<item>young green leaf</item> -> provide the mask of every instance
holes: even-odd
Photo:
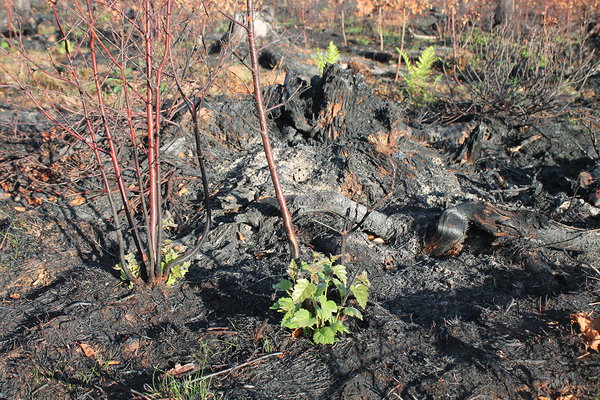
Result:
[[[337,334],[337,332],[344,333],[350,333],[350,332],[346,326],[340,321],[337,321],[331,325],[331,328],[333,328]]]
[[[286,312],[290,311],[295,309],[295,305],[293,301],[290,297],[285,297],[281,298],[269,308],[279,310]]]
[[[310,272],[311,275],[316,275],[323,272],[324,270],[324,266],[321,264],[317,263],[313,263],[306,266],[305,270],[309,272]]]
[[[370,282],[368,278],[368,274],[367,271],[363,271],[362,273],[356,276],[356,279],[357,281],[362,283],[368,287],[369,285],[370,287]]]
[[[326,59],[326,63],[328,64],[332,64],[336,63],[339,59],[340,55],[340,53],[338,49],[333,42],[331,40],[325,52]]]
[[[338,264],[333,266],[332,269],[333,274],[339,278],[344,285],[347,285],[347,271],[345,266],[343,265]]]
[[[354,317],[358,319],[363,320],[363,316],[361,312],[357,309],[353,307],[347,307],[343,309],[342,313],[345,315]]]
[[[172,245],[172,241],[165,240],[165,245],[162,250],[163,256],[161,264],[164,271],[167,264],[178,257],[183,252],[186,250],[186,246],[179,246],[176,248]],[[184,262],[172,268],[166,282],[167,286],[174,284],[177,280],[184,277],[187,273],[192,262]]]
[[[289,266],[287,270],[287,272],[291,279],[296,279],[299,269],[299,268],[295,260],[293,259],[292,259]]]
[[[300,262],[300,270],[310,273],[310,277],[299,279],[295,278],[282,280],[273,287],[279,291],[286,291],[290,296],[283,297],[270,307],[284,313],[280,326],[292,329],[301,328],[307,333],[311,333],[316,344],[330,344],[335,342],[337,333],[349,333],[348,329],[340,319],[341,315],[363,319],[363,314],[357,308],[345,306],[349,292],[353,294],[361,308],[365,308],[368,300],[368,286],[370,285],[366,271],[357,276],[353,284],[348,286],[348,274],[346,268],[341,265],[335,265],[339,257],[333,256],[327,257],[315,252],[311,263]],[[296,263],[290,266],[290,272],[294,273]]]
[[[293,301],[297,304],[312,296],[316,290],[316,286],[308,281],[307,279],[302,278],[297,281],[292,292],[291,297]]]
[[[316,318],[313,317],[309,311],[303,308],[301,308],[293,314],[289,320],[282,321],[282,326],[292,329],[299,328],[312,327],[316,322]]]
[[[346,285],[342,283],[339,279],[335,278],[332,281],[339,293],[341,299],[345,299],[348,293],[348,289]]]
[[[130,252],[124,256],[127,267],[134,278],[138,278],[140,275],[140,265],[137,260],[134,253]],[[125,273],[121,263],[119,263],[113,268],[120,271],[120,278],[124,281],[128,280],[127,276]],[[132,289],[134,285],[134,282],[129,282],[129,288]]]
[[[316,50],[315,53],[311,56],[315,61],[320,74],[323,74],[324,70],[327,65],[330,65],[335,63],[339,60],[340,54],[338,49],[332,41],[331,41],[328,46],[324,53],[320,50]]]
[[[351,288],[351,291],[354,295],[358,303],[361,308],[365,309],[367,304],[368,298],[368,287],[361,283],[356,283],[358,284],[354,284]]]
[[[166,283],[167,286],[173,285],[177,280],[178,279],[183,278],[187,273],[191,264],[191,262],[184,262],[182,263],[177,265],[173,268],[171,270]]]
[[[403,77],[406,83],[406,90],[413,100],[418,104],[430,103],[434,100],[434,96],[431,94],[430,85],[432,85],[428,81],[432,74],[432,69],[433,65],[438,59],[435,55],[435,48],[432,45],[422,52],[416,63],[412,63],[407,53],[404,52],[397,48],[396,48],[406,65],[407,73],[403,74]]]
[[[314,295],[313,293],[313,297],[317,298],[321,296],[326,295],[328,287],[329,287],[328,282],[320,282],[316,285],[316,289]]]
[[[314,251],[312,251],[312,262],[313,264],[322,262],[322,261],[325,257],[324,255],[318,252]]]
[[[293,288],[293,283],[290,281],[286,279],[282,279],[275,285],[273,285],[273,288],[277,291],[287,291]]]
[[[319,317],[324,321],[328,321],[332,320],[333,315],[338,312],[338,307],[336,303],[332,300],[328,300],[325,296],[320,296],[318,299],[320,306],[320,313]]]
[[[325,326],[314,330],[313,341],[317,344],[331,344],[335,343],[335,337],[337,330],[331,326]]]

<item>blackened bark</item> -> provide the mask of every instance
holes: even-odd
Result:
[[[593,230],[587,230],[570,227],[550,220],[540,214],[529,211],[512,211],[502,210],[491,205],[471,202],[467,202],[447,209],[440,217],[435,227],[426,238],[424,251],[433,256],[453,254],[460,250],[470,225],[475,226],[496,237],[498,242],[523,241],[534,247],[543,248],[551,248],[584,252],[600,252],[600,232]]]

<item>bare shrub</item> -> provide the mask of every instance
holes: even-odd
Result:
[[[455,82],[452,95],[457,98],[466,100],[460,105],[455,101],[456,111],[460,114],[477,114],[501,116],[513,120],[525,121],[531,117],[545,113],[559,113],[569,105],[585,84],[588,78],[598,70],[599,64],[594,55],[586,46],[583,38],[573,39],[556,29],[545,27],[522,36],[506,28],[501,28],[485,38],[472,43],[473,52],[465,66],[456,66],[454,73]]]
[[[2,51],[14,62],[1,65],[5,78],[5,85],[24,95],[53,123],[88,147],[112,211],[112,222],[118,238],[120,266],[126,279],[134,283],[145,281],[151,284],[168,281],[171,269],[188,260],[199,247],[202,241],[185,254],[165,253],[164,199],[165,173],[161,160],[161,147],[165,130],[182,111],[189,110],[195,123],[197,107],[213,83],[228,53],[224,49],[216,66],[208,68],[203,36],[214,19],[207,8],[198,3],[185,4],[171,0],[100,1],[76,0],[67,2],[48,1],[56,26],[56,43],[42,50],[35,49],[27,37],[17,35],[3,40],[10,46]],[[204,202],[208,201],[207,181],[200,152],[199,132],[195,125],[198,157],[204,186]],[[131,238],[137,251],[127,255],[126,238]],[[207,213],[202,239],[206,237],[210,221],[209,207]],[[194,82],[186,77],[196,74]]]

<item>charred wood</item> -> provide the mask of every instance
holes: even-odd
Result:
[[[295,217],[313,213],[330,213],[338,216],[344,218],[348,215],[356,221],[362,221],[361,230],[375,234],[386,240],[391,240],[408,233],[412,232],[418,228],[416,221],[412,216],[399,214],[389,215],[376,211],[370,209],[338,193],[328,192],[305,194],[295,197],[291,203],[291,207]]]
[[[584,230],[571,227],[552,221],[540,214],[529,211],[510,211],[502,210],[491,205],[471,202],[467,202],[448,209],[441,215],[436,225],[427,236],[425,242],[425,252],[434,256],[440,256],[452,254],[459,252],[466,237],[468,229],[472,225],[496,237],[497,244],[516,241],[524,241],[534,247],[570,250],[581,252],[600,251],[600,232],[596,230]]]

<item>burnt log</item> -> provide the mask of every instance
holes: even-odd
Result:
[[[306,63],[309,59],[303,48],[299,47],[289,40],[282,39],[271,44],[266,48],[260,51],[259,56],[259,61],[262,60],[261,67],[268,69],[281,68],[286,71],[289,71],[294,77],[298,77],[308,82],[314,76],[318,74],[318,70],[316,65]]]
[[[387,52],[371,51],[359,51],[358,54],[363,57],[369,59],[385,64],[388,64],[389,62],[394,60],[394,55],[391,54]]]
[[[443,212],[436,224],[426,237],[424,251],[433,256],[441,256],[454,254],[460,251],[470,226],[474,226],[494,236],[499,244],[515,241],[523,241],[534,247],[589,252],[600,251],[600,232],[596,230],[585,230],[564,225],[550,220],[541,214],[524,210],[514,211],[502,210],[489,204],[467,202],[456,206],[452,207]]]
[[[480,122],[469,134],[467,139],[453,158],[453,161],[461,164],[469,162],[473,166],[479,158],[481,154],[483,142],[490,138],[490,132],[486,123]]]
[[[582,171],[579,175],[579,188],[583,190],[584,199],[585,197],[588,202],[596,207],[600,207],[600,165],[596,165],[594,168],[589,171]]]
[[[412,216],[400,214],[388,215],[377,211],[371,210],[365,206],[350,199],[338,193],[332,192],[318,192],[295,196],[290,203],[290,206],[293,211],[294,217],[315,213],[329,213],[334,214],[342,218],[350,218],[356,222],[360,222],[360,230],[367,232],[372,233],[388,241],[390,241],[403,235],[418,229],[416,219]]]

